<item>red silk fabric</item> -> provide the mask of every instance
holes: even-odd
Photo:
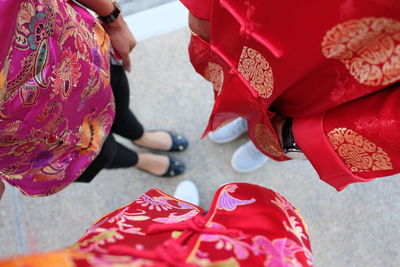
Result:
[[[92,225],[80,240],[71,247],[57,251],[16,258],[0,262],[0,266],[29,266],[33,267],[52,266],[62,267],[73,266],[147,266],[161,267],[174,266],[187,267],[208,266],[312,266],[312,255],[306,226],[300,214],[285,198],[273,191],[256,185],[241,183],[224,185],[216,193],[210,208],[206,215],[201,208],[174,198],[156,189],[148,191],[132,203],[114,211],[105,216]]]
[[[189,49],[191,61],[197,72],[213,83],[215,94],[215,103],[205,134],[236,117],[246,118],[249,126],[248,136],[262,152],[276,160],[287,160],[283,152],[270,120],[274,115],[273,111],[294,119],[294,133],[297,143],[311,162],[323,180],[339,190],[351,183],[365,181],[399,172],[400,148],[392,145],[399,137],[397,133],[399,128],[397,87],[390,87],[400,80],[400,2],[388,0],[372,1],[313,1],[294,3],[290,1],[243,1],[217,0],[205,2],[211,3],[211,40],[209,44],[193,34]],[[183,1],[196,16],[198,1]],[[372,98],[373,107],[360,99]],[[393,93],[380,97],[376,95],[389,90]],[[371,110],[368,114],[362,112],[367,108]],[[388,105],[377,104],[382,101]]]

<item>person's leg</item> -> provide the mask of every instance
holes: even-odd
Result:
[[[111,65],[111,84],[115,100],[116,112],[115,119],[112,128],[112,132],[131,140],[135,140],[139,139],[143,136],[144,132],[144,128],[129,108],[129,86],[127,78],[122,66]]]
[[[400,121],[399,117],[400,111],[400,85],[398,84],[376,93],[339,106],[318,116],[293,120],[293,132],[296,143],[311,162],[321,178],[339,190],[343,189],[346,185],[356,182],[366,182],[378,177],[389,176],[400,172]]]
[[[129,108],[129,84],[125,72],[121,66],[111,65],[111,85],[113,90],[116,106],[116,114],[112,130],[112,132],[131,140],[138,145],[146,148],[167,151],[183,151],[188,145],[187,140],[181,135],[165,131],[145,131],[141,124]]]
[[[135,167],[148,172],[157,176],[166,176],[166,177],[179,175],[185,171],[185,164],[179,160],[172,157],[150,153],[140,152],[138,153],[127,148],[117,142],[111,133],[107,138],[98,156],[80,176],[75,182],[82,182],[87,183],[91,182],[98,173],[104,168],[108,169],[125,168]]]
[[[111,84],[115,99],[116,113],[114,122],[112,128],[112,132],[131,140],[136,144],[148,148],[164,150],[168,150],[175,145],[178,145],[178,150],[182,150],[188,145],[181,146],[183,149],[179,149],[180,141],[188,141],[179,135],[172,135],[167,132],[146,132],[141,124],[129,108],[129,86],[126,74],[121,66],[111,65]],[[149,172],[155,175],[162,176],[174,176],[183,172],[185,168],[183,162],[172,157],[150,153],[137,153],[115,142],[114,146],[115,154],[108,164],[102,164],[101,167],[112,168],[120,168],[135,167]],[[178,138],[178,142],[174,142],[174,138]]]
[[[114,158],[112,160],[105,168],[108,169],[125,168],[134,167],[148,172],[154,175],[159,176],[163,176],[167,177],[174,176],[178,175],[184,172],[185,166],[183,162],[179,160],[172,157],[152,153],[142,152],[137,153],[133,151],[118,143],[117,144],[117,151]]]
[[[138,154],[134,151],[130,150],[121,144],[116,142],[116,153],[114,157],[105,167],[106,169],[125,168],[134,167],[138,164],[139,158]]]

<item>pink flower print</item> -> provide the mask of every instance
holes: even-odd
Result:
[[[217,234],[202,234],[201,239],[202,242],[216,242],[215,247],[218,251],[223,249],[228,251],[232,251],[237,259],[242,260],[249,258],[249,251],[253,251],[254,254],[257,254],[253,249],[251,245],[241,240],[236,239],[228,236]],[[209,224],[209,228],[223,229],[227,229],[223,225],[213,222]]]
[[[296,253],[301,252],[307,254],[308,249],[300,246],[292,240],[284,238],[280,239],[276,239],[272,241],[263,236],[257,236],[253,238],[255,247],[261,251],[267,256],[267,259],[264,266],[277,267],[301,267],[302,265],[298,261],[296,257]]]
[[[174,208],[175,207],[168,203],[168,199],[164,197],[160,196],[161,197],[151,197],[145,194],[143,194],[140,198],[136,200],[136,203],[140,204],[142,207],[146,207],[150,210],[162,211],[162,210],[166,211]]]
[[[235,210],[237,206],[242,205],[246,205],[255,202],[254,198],[247,200],[241,200],[234,197],[229,194],[228,192],[232,192],[231,193],[235,192],[237,185],[228,185],[222,190],[221,195],[218,204],[218,209],[223,209],[227,211],[231,211]]]
[[[172,213],[167,217],[162,217],[154,219],[154,221],[167,224],[176,223],[184,221],[189,219],[195,216],[199,213],[198,210],[193,210],[181,215],[176,215],[176,213]]]

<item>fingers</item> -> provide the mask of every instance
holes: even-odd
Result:
[[[0,201],[1,199],[1,198],[5,190],[5,186],[3,182],[3,181],[0,180]]]
[[[131,37],[130,48],[129,52],[130,52],[135,48],[137,43],[136,39],[130,31]]]
[[[125,53],[122,57],[123,65],[124,65],[124,69],[129,72],[131,71],[131,63],[130,59],[129,54],[136,46],[136,41],[135,37],[131,34],[130,33],[131,37],[131,41],[129,43],[129,52]]]
[[[197,35],[202,39],[207,42],[211,41],[210,40],[210,22],[211,21],[198,18],[192,14],[190,12],[189,15],[188,21],[189,25],[189,28]]]
[[[123,63],[124,69],[129,72],[131,71],[131,64],[130,60],[129,53],[123,53],[125,54],[121,55]]]

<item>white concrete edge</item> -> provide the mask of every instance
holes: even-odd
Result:
[[[178,1],[174,1],[169,3],[165,4],[140,12],[125,17],[127,24],[137,40],[137,41],[141,41],[153,37],[171,32],[188,26],[187,20],[188,16],[188,12],[186,8]]]

